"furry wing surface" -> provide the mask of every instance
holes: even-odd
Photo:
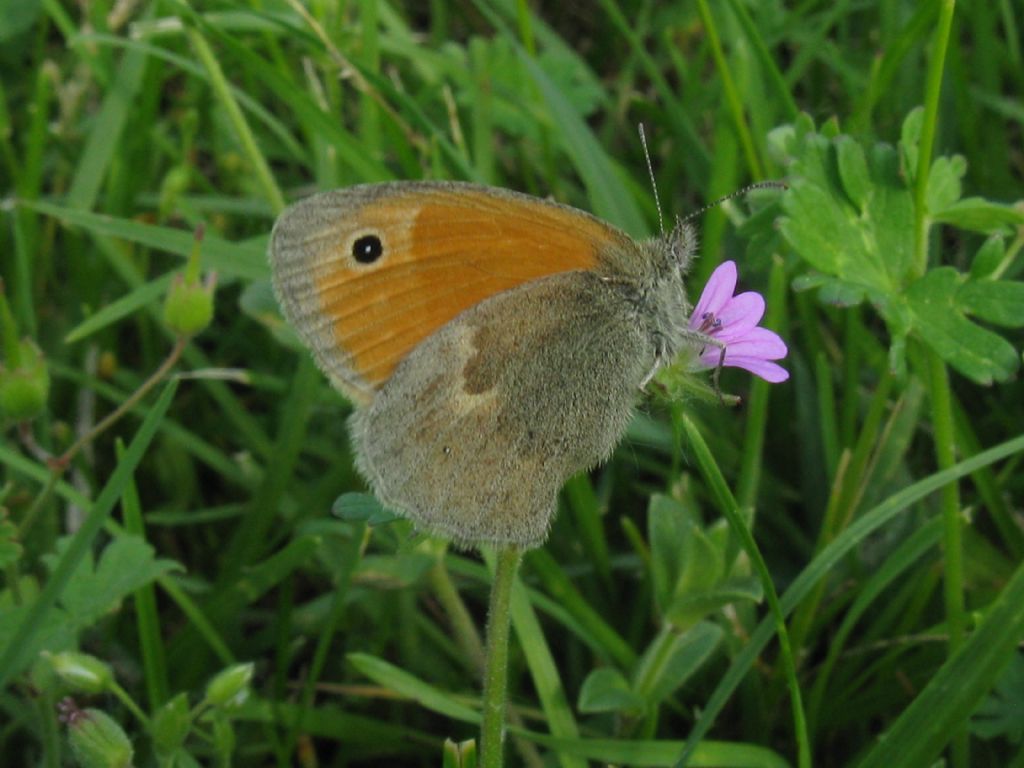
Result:
[[[285,314],[313,352],[321,368],[345,391],[364,404],[388,379],[399,363],[417,346],[460,313],[497,294],[549,275],[597,267],[601,253],[630,245],[626,235],[581,211],[505,190],[458,183],[406,182],[358,186],[315,195],[291,207],[277,220],[270,244],[275,288]],[[353,254],[368,236],[378,238],[382,252],[370,263],[359,262]]]
[[[546,537],[561,486],[572,475],[606,460],[627,426],[641,380],[654,362],[655,349],[634,315],[634,308],[622,294],[590,272],[572,272],[541,279],[491,298],[468,310],[416,348],[399,366],[368,407],[356,410],[351,422],[359,468],[382,501],[413,520],[421,528],[463,544],[490,543],[537,545]]]

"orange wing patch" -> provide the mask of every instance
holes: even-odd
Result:
[[[338,238],[328,249],[338,249],[328,269],[318,270],[314,282],[322,317],[331,322],[333,337],[353,373],[375,390],[390,377],[396,365],[418,344],[463,311],[493,295],[547,275],[597,267],[599,251],[626,237],[619,231],[577,211],[529,197],[471,185],[435,185],[427,183],[394,185],[348,213],[352,219],[330,233]],[[350,258],[352,241],[370,232],[380,236],[384,253],[378,262],[364,266]]]

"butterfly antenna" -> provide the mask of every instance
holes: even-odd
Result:
[[[658,216],[660,234],[664,236],[665,233],[663,215],[654,174],[651,158],[649,153],[643,124],[641,122],[638,126],[640,138],[655,202]]]
[[[720,198],[685,216],[681,221],[686,222],[698,217],[710,209],[715,207],[729,200],[757,189],[788,189],[787,185],[783,182],[777,181],[764,181],[750,184]]]

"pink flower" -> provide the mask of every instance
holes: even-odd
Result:
[[[737,279],[737,270],[734,261],[726,261],[717,267],[710,277],[691,315],[689,322],[690,328],[713,338],[725,345],[725,357],[722,361],[722,348],[712,345],[704,346],[699,356],[699,368],[715,368],[721,365],[743,368],[773,384],[789,379],[789,372],[772,361],[784,358],[788,352],[786,344],[775,332],[758,326],[765,311],[765,299],[755,291],[734,295]]]

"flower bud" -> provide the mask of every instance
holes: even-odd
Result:
[[[474,768],[477,764],[477,754],[476,741],[472,739],[457,743],[448,738],[443,745],[443,768]]]
[[[214,311],[213,295],[216,281],[213,273],[204,280],[200,280],[199,257],[200,247],[204,230],[200,227],[196,230],[195,243],[184,272],[173,278],[164,305],[164,321],[173,332],[184,337],[192,337],[206,328],[212,320]]]
[[[245,692],[252,678],[254,669],[253,663],[249,662],[228,667],[213,678],[208,685],[206,691],[205,702],[212,706],[221,706],[234,700]]]
[[[14,318],[7,300],[2,279],[0,281],[0,420],[24,421],[35,417],[44,410],[49,390],[49,373],[42,354],[30,339],[19,341]]]
[[[131,768],[133,757],[133,749],[130,741],[121,726],[102,711],[95,709],[79,710],[70,706],[65,718],[68,723],[69,742],[73,756],[81,768]]]
[[[113,674],[111,669],[107,664],[93,656],[77,652],[62,652],[55,654],[44,654],[48,659],[53,670],[59,680],[77,692],[92,694],[99,693],[108,690],[113,680]]]

